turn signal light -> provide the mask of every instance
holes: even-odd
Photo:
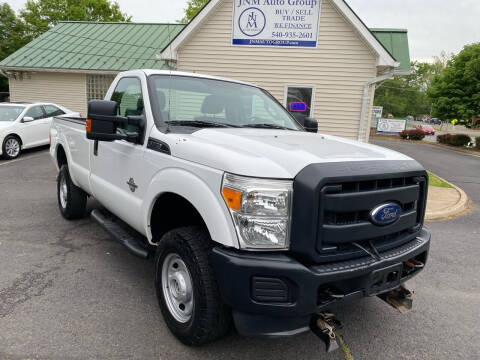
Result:
[[[241,204],[242,194],[243,193],[238,191],[224,187],[222,190],[222,194],[224,199],[225,200],[227,205],[230,209],[238,211],[241,209]]]
[[[89,133],[91,132],[92,126],[92,120],[90,119],[86,119],[86,132]]]

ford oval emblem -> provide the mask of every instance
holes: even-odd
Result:
[[[374,208],[370,213],[370,218],[373,223],[380,226],[387,225],[391,224],[395,222],[400,218],[402,211],[401,206],[395,203],[385,203],[387,204],[382,204]]]

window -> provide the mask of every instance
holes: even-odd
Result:
[[[45,118],[45,115],[43,111],[42,106],[35,106],[31,108],[26,112],[25,117],[31,117],[35,120]]]
[[[63,115],[66,113],[57,107],[52,105],[45,105],[44,108],[45,112],[47,117],[51,117]]]
[[[96,99],[100,100],[104,98],[111,84],[116,77],[112,75],[87,75],[87,99],[88,101]]]
[[[140,79],[132,77],[124,78],[119,81],[112,95],[111,100],[117,102],[119,105],[119,115],[123,116],[127,116],[142,115],[144,108],[141,88],[141,84]]]
[[[287,110],[291,112],[295,116],[299,115],[302,116],[313,116],[313,110],[314,88],[311,86],[286,86],[286,106]]]
[[[129,77],[127,78],[122,78],[118,83],[112,95],[111,100],[118,103],[118,111],[120,116],[138,116],[143,114],[144,108],[140,79],[133,77]],[[134,131],[138,129],[133,126],[119,126],[127,131]]]
[[[24,111],[25,107],[19,106],[4,106],[0,105],[0,122],[5,121],[11,122],[16,120],[23,111]]]
[[[283,127],[293,130],[300,130],[296,123],[284,108],[267,92],[254,86],[239,84],[232,82],[192,77],[152,75],[149,79],[150,85],[155,91],[152,101],[152,107],[158,125],[162,126],[158,121],[167,121],[172,124],[191,121],[215,123],[240,127],[260,127],[268,128]]]

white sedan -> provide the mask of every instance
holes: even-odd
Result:
[[[80,114],[71,111],[62,106],[50,103],[0,103],[0,155],[7,159],[13,159],[19,156],[20,152],[25,149],[49,144],[49,134],[52,118],[55,116],[79,116]]]

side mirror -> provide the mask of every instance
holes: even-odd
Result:
[[[26,123],[34,121],[34,118],[33,117],[25,116],[22,121],[24,123]]]
[[[141,133],[144,127],[144,116],[131,116],[123,117],[117,115],[118,105],[115,101],[101,100],[91,100],[88,105],[88,113],[86,123],[86,134],[88,139],[99,141],[104,141],[111,142],[117,140],[125,140],[136,143],[141,139],[141,134],[135,132],[121,133],[117,132],[118,125],[132,125],[138,127]]]
[[[306,116],[302,114],[293,114],[293,115],[297,121],[298,122],[302,125],[307,132],[317,133],[318,131],[318,123],[316,119]]]
[[[117,113],[118,105],[115,101],[95,100],[91,100],[88,105],[88,113],[86,123],[86,135],[88,139],[100,141],[112,141],[120,139],[117,133],[117,128],[118,124],[117,119]]]

